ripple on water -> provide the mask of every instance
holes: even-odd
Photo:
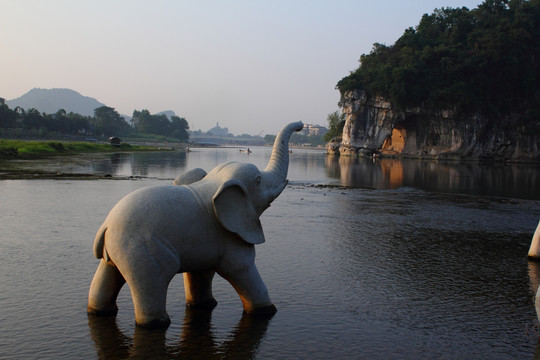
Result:
[[[261,218],[267,242],[257,247],[257,265],[279,312],[268,322],[249,323],[243,319],[241,301],[228,283],[217,277],[215,281],[214,294],[219,303],[211,314],[186,314],[181,276],[174,279],[168,293],[168,308],[173,324],[165,333],[146,334],[134,326],[133,306],[127,286],[119,294],[119,313],[116,321],[94,322],[87,319],[85,311],[88,288],[98,262],[92,255],[92,243],[95,232],[114,203],[125,194],[137,188],[161,181],[8,181],[1,184],[0,249],[0,321],[3,331],[0,341],[1,356],[20,358],[122,358],[148,355],[175,358],[196,357],[202,350],[207,358],[222,358],[232,354],[239,357],[268,359],[291,358],[368,358],[372,359],[431,358],[533,358],[538,337],[533,295],[540,271],[527,263],[526,256],[531,235],[540,217],[540,203],[526,200],[503,201],[499,199],[428,192],[414,189],[380,190],[289,186]]]

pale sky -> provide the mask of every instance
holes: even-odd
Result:
[[[148,109],[152,114],[169,109],[186,119],[192,129],[206,131],[217,124],[235,134],[276,134],[282,126],[294,120],[327,126],[327,115],[338,110],[339,93],[335,88],[336,82],[357,68],[360,55],[371,51],[374,42],[392,45],[408,27],[417,25],[422,15],[444,7],[475,9],[483,0],[222,0],[151,0],[0,0],[0,97],[10,100],[20,96],[33,88],[69,88],[115,108],[120,114],[131,115],[134,110]]]

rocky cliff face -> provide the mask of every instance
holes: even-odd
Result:
[[[540,162],[540,124],[526,124],[518,115],[497,119],[488,119],[478,115],[465,118],[456,118],[452,111],[428,111],[419,108],[402,111],[395,110],[388,101],[381,97],[368,99],[364,91],[354,90],[345,93],[342,100],[343,112],[347,115],[341,144],[328,144],[328,152],[342,155],[369,156],[374,155],[439,159],[529,161]]]

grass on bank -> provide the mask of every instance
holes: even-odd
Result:
[[[158,148],[146,146],[135,146],[125,143],[120,144],[120,146],[114,147],[109,144],[83,142],[37,141],[13,140],[5,140],[0,140],[0,158],[29,158],[54,155],[99,152],[139,151],[154,151]]]

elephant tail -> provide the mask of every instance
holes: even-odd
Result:
[[[103,224],[99,229],[97,233],[94,241],[93,250],[94,256],[98,259],[104,258],[107,261],[109,261],[109,257],[107,252],[105,248],[105,234],[107,229],[107,225]]]

